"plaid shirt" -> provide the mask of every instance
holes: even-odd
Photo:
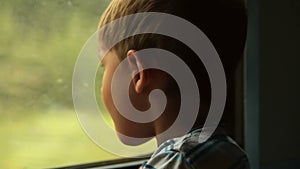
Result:
[[[140,168],[147,169],[199,169],[248,169],[250,168],[247,156],[245,152],[238,146],[236,142],[222,132],[221,133],[215,132],[207,141],[203,143],[199,143],[199,136],[202,129],[197,129],[181,137],[168,140],[161,144],[148,161],[143,164]]]

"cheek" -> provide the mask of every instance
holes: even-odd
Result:
[[[107,110],[112,117],[115,113],[114,103],[113,105],[113,103],[111,91],[111,79],[110,72],[104,72],[102,83],[102,87],[101,89],[102,95],[102,99]]]
[[[103,76],[102,85],[101,90],[102,98],[106,107],[108,108],[108,102],[110,94],[110,89],[109,91],[110,87],[109,88],[110,84],[108,81],[107,75],[106,71]]]

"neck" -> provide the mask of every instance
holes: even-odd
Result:
[[[179,115],[173,112],[179,112],[179,108],[173,105],[181,105],[179,104],[169,104],[174,106],[167,106],[163,114],[165,114],[161,116],[166,118],[161,118],[155,122],[155,131],[157,143],[158,146],[162,144],[164,142],[168,140],[173,138],[180,137],[188,133],[192,128],[196,128],[204,125],[209,107],[207,104],[202,104],[200,107],[198,115],[196,120],[193,125],[189,131],[183,131],[186,127],[186,122],[180,125],[176,128],[177,129],[172,131],[168,130],[173,124],[178,116]],[[171,120],[170,117],[174,117]],[[171,103],[174,100],[172,99]]]

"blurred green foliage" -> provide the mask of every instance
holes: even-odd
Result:
[[[57,107],[72,108],[71,86],[73,69],[76,59],[81,48],[90,35],[95,32],[102,12],[109,2],[108,0],[90,0],[86,1],[78,0],[23,0],[7,1],[1,0],[0,5],[0,9],[1,13],[0,18],[0,31],[1,35],[0,40],[0,102],[1,112],[4,112],[11,108],[28,109],[41,109]]]
[[[81,128],[73,107],[72,92],[72,79],[74,66],[79,52],[88,39],[97,29],[101,14],[111,0],[16,0],[12,1],[0,0],[0,116],[0,151],[1,155],[0,162],[0,168],[10,169],[21,168],[48,168],[121,158],[100,148],[90,140]],[[98,102],[109,124],[113,125],[100,100],[100,90],[103,70],[98,69],[95,85],[95,91]],[[139,149],[142,154],[153,150],[153,144],[145,148]],[[103,133],[103,140],[108,136]],[[127,153],[126,149],[119,150]]]
[[[73,109],[72,94],[72,81],[73,69],[78,55],[86,40],[96,31],[101,14],[110,1],[108,0],[16,0],[12,1],[0,0],[0,116],[0,150],[1,154],[0,163],[0,168],[44,168],[85,163],[118,158],[118,157],[102,150],[91,141],[82,130]],[[97,87],[96,91],[100,91],[101,80],[97,80]],[[101,79],[101,70],[98,74]]]

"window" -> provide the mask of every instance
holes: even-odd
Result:
[[[96,30],[101,14],[108,4],[110,0],[91,0],[87,1],[77,0],[22,0],[8,1],[0,0],[0,25],[0,77],[0,130],[1,134],[0,143],[1,155],[0,164],[1,168],[47,168],[74,165],[100,161],[113,160],[123,158],[103,150],[91,141],[82,129],[74,111],[72,97],[72,81],[73,69],[78,55],[85,42]],[[155,146],[150,146],[140,152],[151,152]],[[101,84],[95,89],[98,92]],[[97,73],[101,76],[101,70]]]

